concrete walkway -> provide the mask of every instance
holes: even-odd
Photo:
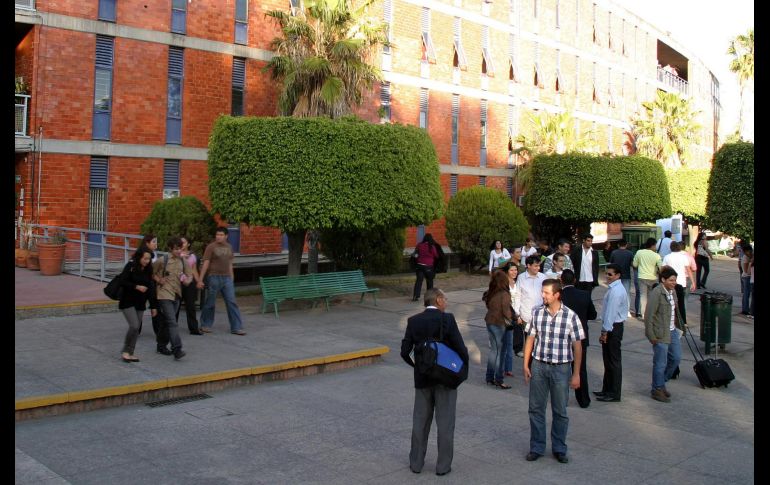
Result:
[[[521,359],[515,359],[512,391],[492,389],[484,384],[487,340],[480,288],[449,293],[449,310],[456,315],[471,355],[470,378],[459,391],[453,473],[444,477],[435,477],[435,429],[422,475],[408,472],[409,433],[413,392],[410,368],[397,356],[407,317],[422,309],[407,298],[382,299],[376,308],[369,302],[358,306],[356,297],[333,304],[329,313],[320,308],[281,312],[281,318],[260,314],[247,298],[239,299],[248,336],[240,337],[228,333],[223,308],[218,308],[214,334],[197,337],[181,333],[188,356],[180,361],[156,354],[148,315],[136,352],[143,362],[126,364],[118,358],[126,323],[118,312],[58,317],[34,317],[16,321],[16,404],[57,396],[104,392],[105,388],[175,381],[228,372],[364,352],[383,357],[379,363],[338,372],[209,392],[213,399],[151,409],[137,405],[16,422],[16,483],[401,483],[413,481],[451,483],[567,483],[577,479],[591,483],[754,483],[754,323],[740,316],[740,293],[735,259],[714,261],[708,287],[734,295],[732,338],[724,353],[737,378],[727,389],[700,389],[692,369],[692,356],[684,346],[681,378],[668,384],[673,396],[671,404],[659,403],[648,398],[652,355],[640,321],[628,320],[623,345],[623,402],[593,404],[583,411],[570,399],[569,465],[561,465],[548,456],[532,464],[522,460],[528,449],[527,389],[520,374]],[[598,339],[599,322],[591,322],[592,340],[588,353],[589,385],[598,390],[603,370]],[[697,336],[700,306],[696,296],[689,297],[688,318]],[[599,286],[592,295],[599,304],[606,289]],[[43,286],[28,291],[41,294]]]

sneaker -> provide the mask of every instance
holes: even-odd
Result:
[[[515,355],[520,358],[523,358],[524,356],[524,355],[523,351],[518,351],[520,352],[516,352]]]
[[[753,319],[752,320],[754,319],[754,315],[749,314],[745,316],[749,319]]]
[[[175,360],[179,360],[183,358],[186,354],[187,353],[181,350],[178,350],[178,351],[174,353],[174,358]]]
[[[666,394],[663,389],[664,388],[660,388],[651,391],[651,395],[652,399],[662,402],[670,402],[670,399]]]
[[[247,334],[246,333],[244,330],[240,329],[239,330],[231,331],[232,334],[238,335],[242,336]]]
[[[156,350],[157,353],[164,355],[172,355],[173,353],[171,350],[165,347],[158,347]]]
[[[213,331],[211,328],[207,327],[205,327],[201,326],[200,329],[201,332],[206,333],[212,333]]]

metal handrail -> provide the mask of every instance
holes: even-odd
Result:
[[[661,67],[657,67],[657,80],[680,91],[683,94],[688,94],[688,82],[680,77],[668,71]]]

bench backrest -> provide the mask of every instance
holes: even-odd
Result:
[[[313,281],[310,275],[295,275],[293,276],[265,277],[259,277],[262,292],[264,297],[269,299],[275,297],[300,294],[306,292],[315,294]]]
[[[316,273],[312,275],[315,283],[315,288],[320,291],[328,290],[333,291],[343,291],[351,289],[359,289],[367,287],[363,274],[361,270],[327,273]]]
[[[291,276],[265,277],[259,278],[263,296],[266,300],[279,299],[287,297],[305,296],[310,297],[368,289],[361,269],[351,271],[324,273],[317,273]]]

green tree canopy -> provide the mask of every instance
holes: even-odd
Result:
[[[450,248],[459,255],[461,262],[472,266],[485,264],[489,261],[490,245],[496,240],[501,240],[504,246],[510,249],[523,243],[529,231],[529,225],[521,210],[502,192],[496,189],[479,186],[475,186],[461,190],[448,202],[446,212],[446,235]]]
[[[209,143],[209,192],[213,209],[225,218],[250,224],[277,227],[290,234],[299,234],[299,253],[290,253],[289,274],[298,274],[305,229],[365,229],[384,226],[399,227],[428,223],[441,216],[443,196],[440,185],[438,159],[431,140],[425,131],[412,126],[371,124],[357,119],[238,117],[222,116],[215,124]]]
[[[666,174],[673,213],[681,213],[686,220],[692,224],[698,224],[705,219],[706,213],[706,205],[708,190],[708,181],[710,173],[710,169],[692,169],[683,168],[679,169],[667,169]]]
[[[211,213],[201,201],[193,196],[186,196],[175,198],[163,199],[156,202],[148,216],[140,227],[142,234],[154,234],[158,240],[158,249],[166,252],[168,242],[171,237],[185,237],[190,241],[194,252],[201,256],[207,244],[213,240],[217,225]]]
[[[754,144],[745,141],[722,145],[715,155],[708,185],[707,214],[707,223],[710,229],[724,232],[745,239],[753,240],[754,236]]]

